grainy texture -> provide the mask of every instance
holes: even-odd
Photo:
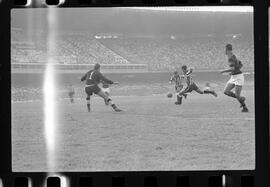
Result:
[[[255,133],[254,110],[254,88],[250,85],[248,89],[243,90],[250,112],[242,113],[237,102],[218,91],[219,97],[215,97],[208,95],[200,95],[192,92],[180,107],[173,104],[175,99],[168,99],[166,95],[146,96],[114,97],[114,101],[125,111],[121,113],[114,113],[110,107],[106,107],[102,99],[96,97],[91,100],[92,112],[87,113],[85,100],[77,99],[73,105],[67,100],[57,101],[58,117],[58,127],[56,155],[56,171],[100,171],[169,170],[224,170],[255,169]],[[12,171],[48,171],[46,160],[46,149],[43,131],[43,107],[42,102],[12,103]]]

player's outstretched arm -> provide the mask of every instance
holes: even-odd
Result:
[[[108,84],[114,84],[114,82],[106,78],[103,74],[99,72],[98,74],[99,78],[99,79]]]
[[[224,69],[226,70],[222,70],[220,71],[221,75],[223,73],[231,72],[233,70],[231,69]]]

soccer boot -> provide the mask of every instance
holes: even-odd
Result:
[[[114,103],[112,106],[112,109],[113,107],[114,111],[119,112],[123,111],[122,110],[118,108]]]
[[[248,109],[245,105],[242,110],[242,112],[248,112]]]
[[[246,99],[244,96],[242,96],[240,101],[241,103],[240,108],[242,108],[243,107],[245,103],[244,103]]]

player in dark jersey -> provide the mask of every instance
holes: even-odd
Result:
[[[98,85],[101,81],[102,81],[108,84],[119,84],[116,82],[114,82],[104,77],[102,73],[100,71],[100,64],[96,63],[94,66],[94,69],[87,72],[81,79],[81,81],[86,81],[85,91],[87,95],[86,99],[87,101],[87,106],[89,113],[90,111],[90,97],[91,97],[93,93],[101,97],[106,100],[111,107],[117,112],[123,111],[120,109],[113,103],[111,98],[107,96],[104,92]]]
[[[70,97],[70,102],[73,103],[74,101],[74,97],[75,91],[72,85],[69,85],[68,91],[69,99]]]
[[[225,48],[225,54],[227,55],[228,59],[229,67],[231,68],[224,70],[220,71],[220,73],[229,73],[231,76],[230,80],[227,83],[224,89],[224,94],[230,97],[236,98],[239,102],[240,103],[240,107],[242,107],[242,112],[248,112],[248,109],[245,103],[245,97],[241,96],[242,86],[243,88],[244,82],[244,76],[241,70],[241,69],[243,66],[242,62],[236,58],[232,51],[232,46],[231,44],[227,44]],[[231,91],[234,87],[235,89],[235,93]]]
[[[180,105],[182,102],[182,94],[181,96],[179,95],[178,94],[183,88],[183,83],[184,77],[179,75],[178,71],[175,71],[173,76],[170,79],[170,84],[174,83],[175,85],[175,90],[177,94],[177,102],[176,100],[175,104],[177,105]],[[187,94],[183,93],[183,95],[186,99],[187,95]]]
[[[195,91],[200,94],[211,94],[216,97],[217,97],[217,95],[215,91],[214,90],[210,90],[206,89],[202,91],[195,83],[196,82],[193,82],[191,75],[193,71],[193,69],[192,68],[188,69],[186,65],[184,65],[183,64],[182,69],[187,86],[184,90],[179,93],[179,97],[180,96],[187,93],[194,91]]]

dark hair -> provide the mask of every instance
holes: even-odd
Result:
[[[188,66],[184,65],[183,64],[182,69],[186,69],[185,70],[188,68],[186,67]]]
[[[227,44],[226,47],[226,49],[232,51],[232,44]]]
[[[179,71],[174,71],[174,74],[177,74],[178,72]]]
[[[100,68],[100,64],[98,63],[97,62],[94,66],[95,71],[96,70]]]

